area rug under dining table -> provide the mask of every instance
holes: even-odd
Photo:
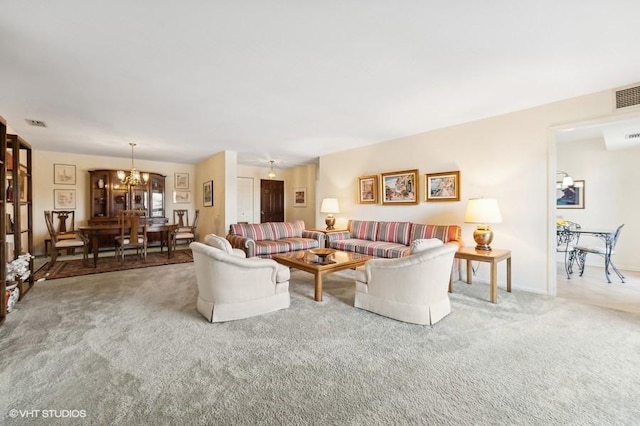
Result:
[[[144,263],[136,254],[127,255],[123,264],[114,256],[109,256],[99,257],[96,268],[93,267],[93,262],[90,258],[86,263],[81,259],[77,259],[64,261],[57,260],[51,269],[49,269],[50,262],[46,263],[35,272],[34,277],[35,280],[45,279],[49,280],[53,279],[64,278],[108,272],[180,263],[193,262],[193,257],[190,249],[175,250],[171,258],[168,258],[166,252],[149,252]]]

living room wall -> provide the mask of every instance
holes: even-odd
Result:
[[[472,233],[475,225],[463,223],[467,199],[474,197],[493,197],[498,199],[504,222],[492,226],[495,234],[493,246],[512,250],[513,288],[543,294],[555,294],[556,264],[549,248],[555,245],[555,148],[552,127],[612,115],[612,91],[604,91],[538,107],[414,135],[360,148],[334,153],[320,158],[317,200],[327,197],[338,197],[341,204],[341,213],[337,215],[337,226],[344,226],[348,219],[396,220],[438,224],[460,224],[463,228],[463,238],[467,245],[473,245]],[[369,205],[357,204],[357,177],[418,168],[421,175],[419,204],[401,206]],[[424,173],[461,171],[461,202],[424,202]],[[489,272],[486,264],[482,264],[476,273],[479,280],[489,282]],[[499,285],[504,288],[506,283],[504,265],[499,265]],[[323,220],[323,216],[318,213],[317,221]]]

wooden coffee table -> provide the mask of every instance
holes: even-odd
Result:
[[[308,272],[313,274],[315,278],[315,301],[322,301],[322,292],[323,294],[322,280],[324,275],[331,273],[364,265],[369,260],[374,259],[373,257],[361,254],[336,250],[334,254],[329,257],[327,262],[323,263],[319,262],[320,258],[308,252],[303,250],[274,255],[272,258],[277,262],[286,266]]]

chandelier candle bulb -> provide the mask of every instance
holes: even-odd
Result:
[[[133,186],[137,185],[144,184],[149,180],[149,173],[141,173],[135,168],[134,163],[134,154],[133,152],[136,145],[135,143],[128,143],[131,147],[131,169],[128,176],[124,170],[120,170],[117,172],[117,176],[124,185]]]

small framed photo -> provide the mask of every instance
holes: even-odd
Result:
[[[54,209],[76,209],[76,189],[54,189]]]
[[[54,184],[72,185],[76,184],[76,165],[58,164],[54,164]]]
[[[189,174],[187,173],[175,173],[174,175],[175,177],[174,188],[177,189],[189,189]]]
[[[191,192],[189,191],[174,191],[173,194],[173,202],[176,203],[191,203]]]
[[[460,171],[452,171],[448,172],[426,174],[426,201],[460,201]]]
[[[569,186],[565,188],[562,187],[562,182],[557,182],[557,188],[556,205],[558,209],[585,209],[585,180],[575,180],[573,186]]]
[[[360,204],[374,204],[378,203],[378,175],[373,175],[371,176],[364,176],[358,178],[359,182],[358,191],[358,200]]]
[[[203,204],[206,208],[207,207],[213,206],[214,201],[213,196],[213,180],[206,182],[203,185]]]
[[[382,185],[384,193],[382,195],[382,204],[387,205],[418,204],[418,169],[405,171],[382,173]]]
[[[304,188],[294,188],[294,201],[293,206],[296,207],[306,207],[307,205],[307,191],[306,187],[302,187]]]

